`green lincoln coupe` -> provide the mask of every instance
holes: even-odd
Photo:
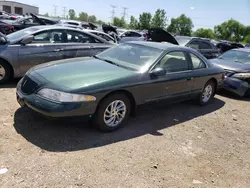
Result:
[[[167,43],[159,43],[139,41],[124,43],[111,48],[93,57],[70,59],[52,62],[37,66],[29,70],[17,85],[17,100],[22,107],[27,107],[39,113],[49,117],[66,117],[91,115],[94,125],[104,131],[112,131],[123,125],[126,120],[135,110],[136,106],[150,102],[168,99],[172,101],[177,100],[187,100],[195,98],[202,105],[207,104],[213,97],[217,88],[223,83],[224,77],[224,70],[212,64],[196,50]]]

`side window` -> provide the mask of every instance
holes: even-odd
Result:
[[[194,49],[199,50],[199,42],[195,41],[192,42],[187,46]]]
[[[199,58],[195,55],[191,53],[190,52],[191,62],[192,60],[193,69],[199,69],[206,68],[206,66],[204,62]]]
[[[200,42],[199,48],[202,49],[212,49],[211,45],[209,43],[205,42]]]
[[[141,37],[141,34],[135,32],[131,32],[131,37]]]
[[[73,31],[68,30],[67,33],[67,41],[70,43],[102,43],[99,40],[91,36],[81,32]]]
[[[177,72],[184,71],[189,69],[188,66],[188,61],[187,61],[184,53],[182,52],[171,52],[166,55],[162,59],[157,66],[157,67],[161,67],[165,69],[168,72]]]
[[[37,21],[32,19],[33,18],[27,18],[29,19],[25,19],[24,22],[26,24],[34,24],[39,23]]]
[[[126,32],[122,35],[126,37],[131,37],[132,36],[131,32]]]
[[[48,31],[42,32],[38,34],[35,35],[33,40],[32,43],[67,43],[67,33],[63,30],[59,31]]]
[[[111,38],[106,35],[101,33],[96,33],[96,35],[98,35],[100,37],[108,41],[116,42]],[[94,33],[95,34],[95,33]]]

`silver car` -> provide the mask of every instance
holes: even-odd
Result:
[[[109,48],[115,44],[113,44],[93,34],[76,29],[66,27],[58,26],[35,26],[15,32],[6,36],[1,35],[0,40],[0,84],[5,83],[9,80],[16,77],[21,77],[33,66],[51,61],[70,58],[79,57],[92,56],[100,52]]]

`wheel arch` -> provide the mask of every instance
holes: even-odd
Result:
[[[108,97],[115,94],[123,94],[128,97],[128,98],[131,103],[131,114],[129,115],[135,115],[136,107],[136,103],[135,99],[133,95],[130,91],[123,89],[118,89],[120,90],[115,90],[108,93],[100,100],[97,106],[96,111],[98,110],[100,104]]]
[[[209,82],[213,82],[215,84],[215,88],[214,95],[215,95],[217,91],[218,83],[216,78],[213,77],[211,78],[206,82],[208,83]]]
[[[0,62],[3,62],[8,65],[11,69],[11,78],[15,77],[14,76],[14,70],[13,66],[9,63],[9,61],[4,58],[0,56]]]

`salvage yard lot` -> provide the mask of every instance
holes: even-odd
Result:
[[[250,184],[250,99],[241,100],[228,94],[216,95],[215,99],[208,106],[202,107],[186,102],[172,105],[158,104],[140,107],[136,118],[131,118],[126,127],[111,133],[101,133],[90,127],[88,121],[76,119],[72,121],[68,120],[52,121],[46,119],[27,109],[20,109],[16,101],[15,90],[16,81],[0,89],[0,168],[7,168],[8,172],[0,175],[0,184],[2,188],[19,187],[105,187],[140,187],[145,188],[164,187],[168,188],[173,187],[223,187],[248,188]]]

